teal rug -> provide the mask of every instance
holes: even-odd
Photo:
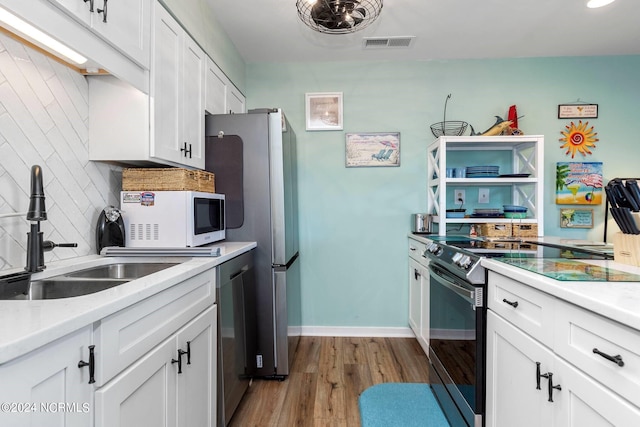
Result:
[[[359,396],[359,404],[362,427],[450,427],[431,390],[429,384],[409,383],[381,383],[368,388]]]

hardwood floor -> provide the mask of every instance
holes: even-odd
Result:
[[[230,422],[230,427],[283,427],[296,426],[333,427],[352,427],[361,425],[357,398],[367,388],[378,383],[391,382],[429,382],[428,360],[417,341],[412,338],[365,338],[327,337],[301,337],[289,377],[284,381],[255,379]]]

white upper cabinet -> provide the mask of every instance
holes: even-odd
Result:
[[[205,108],[208,114],[216,114],[245,113],[245,97],[237,90],[233,84],[212,60],[211,58],[207,57],[206,72],[206,97]]]
[[[109,43],[146,69],[149,69],[150,37],[150,12],[151,0],[49,0],[61,8],[67,13],[83,24],[89,27]]]
[[[162,7],[158,5],[155,11],[153,41],[151,79],[152,119],[152,135],[151,156],[197,168],[204,168],[204,103],[205,91],[204,78],[206,57],[202,49],[192,40],[175,19]]]

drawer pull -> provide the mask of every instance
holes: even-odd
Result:
[[[414,276],[415,280],[419,280],[418,279],[421,275],[416,268],[415,270],[414,268]]]
[[[513,302],[506,299],[503,299],[502,301],[507,304],[515,308],[517,308],[519,304],[517,301]]]
[[[181,350],[183,349],[177,349],[178,357],[177,359],[171,359],[171,363],[174,364],[174,363],[178,363],[178,374],[182,374],[182,355],[187,353],[188,352]]]
[[[86,3],[89,2],[89,11],[93,13],[94,11],[94,0],[82,0]]]
[[[617,364],[618,366],[623,367],[624,363],[621,356],[619,355],[612,356],[607,354],[600,351],[596,348],[593,348],[593,353],[597,354],[608,360],[609,360]]]
[[[95,383],[95,357],[94,353],[95,345],[88,346],[89,352],[89,363],[82,360],[78,362],[78,368],[82,368],[88,365],[89,369],[89,379],[88,383],[91,384]]]

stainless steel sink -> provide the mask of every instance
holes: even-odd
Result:
[[[7,286],[4,293],[0,288],[0,299],[9,300],[35,300],[67,298],[91,294],[117,286],[176,265],[178,263],[118,263],[98,266],[40,280],[23,281],[11,287]]]
[[[108,279],[104,280],[82,279],[67,278],[63,276],[59,276],[53,278],[35,281],[31,281],[29,290],[27,294],[20,294],[10,299],[17,300],[37,300],[66,298],[90,294],[111,288],[127,282],[129,280],[120,280]]]
[[[65,277],[99,279],[114,279],[133,280],[165,269],[178,264],[172,263],[118,263],[95,267],[66,274]]]

